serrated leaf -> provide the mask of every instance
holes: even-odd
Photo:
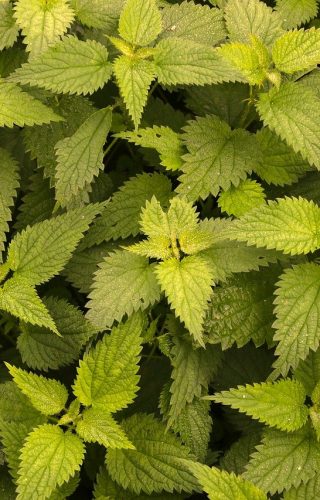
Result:
[[[304,499],[313,500],[318,500],[320,493],[320,475],[318,474],[311,479],[306,483],[302,483],[296,488],[291,488],[284,493],[284,500],[306,500]]]
[[[272,48],[272,57],[276,67],[283,72],[291,74],[295,72],[311,68],[320,62],[320,30],[318,29],[312,28],[308,30],[301,30],[288,32],[276,40]]]
[[[0,81],[0,127],[6,126],[11,128],[15,125],[22,126],[26,125],[31,126],[36,124],[38,125],[53,122],[61,121],[62,117],[55,113],[41,102],[22,90],[19,86],[8,82]]]
[[[287,29],[293,28],[299,26],[303,23],[307,22],[311,19],[317,15],[318,5],[318,0],[276,0],[276,10],[278,15],[280,19],[283,23],[283,26]]]
[[[15,422],[11,422],[1,421],[0,426],[0,433],[3,450],[10,474],[15,481],[18,476],[18,471],[20,463],[20,451],[22,448],[25,440],[27,436],[32,429],[33,426],[29,426],[23,423]],[[36,426],[38,422],[35,421],[34,423]]]
[[[300,361],[297,367],[294,371],[294,377],[300,381],[304,386],[308,394],[310,397],[317,384],[320,379],[320,349],[314,352],[310,351],[306,359]]]
[[[68,0],[52,0],[49,2],[44,2],[41,0],[17,0],[15,7],[15,16],[17,24],[22,30],[23,35],[25,36],[24,41],[27,45],[27,49],[31,54],[32,57],[40,54],[60,40],[70,26],[74,19],[74,11],[70,8]]]
[[[24,322],[28,322],[34,325],[42,326],[49,329],[57,334],[58,332],[57,328],[46,307],[39,297],[36,291],[27,280],[20,277],[14,277],[7,280],[4,285],[0,289],[0,309],[4,310],[15,316]]]
[[[9,381],[0,384],[0,422],[13,422],[17,424],[23,424],[26,428],[31,430],[33,427],[45,422],[46,417],[43,415],[33,407],[30,401],[19,389],[13,381]]]
[[[244,129],[231,130],[228,124],[222,121],[217,117],[213,115],[205,117],[200,117],[188,123],[183,136],[183,140],[189,152],[183,157],[184,163],[181,169],[183,173],[179,179],[181,183],[176,190],[191,200],[196,200],[200,197],[206,199],[210,193],[216,196],[221,188],[226,190],[232,185],[237,186],[255,166],[259,153],[255,137]]]
[[[48,498],[54,490],[65,482],[79,470],[84,457],[84,446],[81,440],[70,431],[65,432],[59,427],[49,424],[45,424],[33,430],[28,436],[22,449],[17,491],[17,500],[24,500],[28,498],[40,499],[41,498]]]
[[[77,19],[83,24],[90,27],[104,30],[106,33],[110,33],[114,32],[118,25],[119,17],[125,0],[114,0],[111,2],[105,2],[105,0],[71,0],[71,5],[75,12]]]
[[[215,394],[209,398],[218,403],[230,406],[272,427],[276,427],[281,430],[294,431],[301,428],[307,422],[308,414],[308,409],[305,405],[306,393],[302,384],[296,380],[285,379],[274,383],[268,382],[257,384],[242,386]]]
[[[162,19],[155,0],[127,0],[120,16],[119,23],[119,33],[122,38],[135,46],[136,45],[144,46],[148,45],[156,39],[162,29]]]
[[[273,131],[290,145],[296,153],[301,153],[302,157],[315,166],[320,170],[320,148],[318,144],[318,132],[320,125],[320,120],[319,115],[315,111],[320,104],[320,100],[314,91],[309,87],[303,86],[293,82],[289,82],[282,85],[279,90],[275,87],[267,93],[260,94],[259,100],[256,106],[259,113],[265,124]]]
[[[95,277],[89,297],[87,318],[94,324],[101,328],[110,327],[115,320],[120,321],[126,313],[129,317],[134,311],[143,310],[159,300],[160,296],[160,288],[157,282],[153,269],[146,258],[126,251],[118,250],[107,255],[104,260],[99,266],[99,270],[95,273]]]
[[[204,317],[212,291],[213,280],[210,269],[202,258],[197,256],[187,256],[180,261],[174,258],[170,259],[158,264],[155,270],[161,288],[165,293],[171,306],[174,310],[176,315],[183,321],[190,333],[199,344],[203,345],[203,336],[202,334]]]
[[[320,209],[314,202],[306,200],[302,198],[287,198],[280,198],[276,201],[271,201],[251,211],[239,219],[234,221],[226,233],[227,237],[241,241],[246,241],[250,245],[255,245],[258,247],[265,247],[282,251],[287,254],[297,255],[313,252],[320,247],[319,232],[319,221]]]
[[[51,415],[58,414],[65,407],[68,397],[68,392],[65,386],[58,381],[53,379],[48,379],[42,376],[30,373],[7,363],[5,363],[13,379],[23,394],[25,394],[30,400],[33,406],[42,413],[46,415]]]
[[[94,408],[88,408],[82,414],[82,418],[77,424],[76,429],[79,436],[87,442],[96,442],[107,448],[120,448],[133,449],[134,447],[127,437],[120,424],[115,421],[111,414],[106,413],[105,410],[101,410]]]
[[[298,487],[301,482],[305,482],[313,477],[319,469],[320,461],[320,454],[318,444],[309,426],[308,425],[301,429],[292,433],[288,433],[278,430],[269,429],[265,430],[261,445],[256,446],[257,451],[253,454],[246,471],[243,476],[251,481],[264,491],[273,494],[277,492],[281,493],[284,489],[288,489],[292,486]]]
[[[267,500],[267,498],[263,491],[259,489],[251,483],[239,476],[237,476],[233,473],[228,473],[220,470],[214,467],[212,468],[202,464],[193,462],[188,465],[189,469],[197,479],[199,483],[208,496],[209,500],[229,500],[234,497],[238,500]]]
[[[265,195],[264,191],[261,185],[255,181],[250,179],[239,182],[241,183],[236,187],[232,186],[230,189],[221,193],[218,202],[220,209],[230,215],[235,215],[236,217],[240,217],[254,208],[258,207],[264,203]]]
[[[112,329],[111,335],[106,334],[100,342],[90,351],[84,357],[79,366],[76,379],[73,388],[75,394],[81,403],[87,406],[91,405],[108,413],[117,411],[128,406],[134,399],[138,390],[139,377],[137,373],[142,340],[141,336],[143,324],[143,316],[135,313],[129,320]]]
[[[147,101],[148,91],[152,82],[156,75],[154,63],[151,61],[143,59],[137,59],[124,55],[122,55],[116,59],[113,66],[115,77],[126,106],[136,128],[137,128],[141,120],[142,113]]]
[[[230,40],[245,43],[250,42],[250,35],[258,36],[267,46],[271,46],[276,38],[277,38],[283,33],[282,22],[274,12],[262,2],[258,0],[228,0],[225,9],[225,14],[226,24]]]
[[[13,10],[13,6],[9,0],[3,0],[0,4],[0,50],[11,47],[15,42],[17,38],[19,33],[19,29],[15,22],[13,15],[14,11]]]
[[[66,213],[28,227],[23,231],[15,236],[9,247],[7,261],[17,277],[27,279],[30,284],[39,284],[49,280],[53,276],[61,271],[66,263],[70,258],[75,248],[95,216],[100,212],[101,208],[98,204],[92,204]]]
[[[57,160],[56,173],[56,199],[64,206],[75,196],[89,184],[98,176],[100,170],[104,169],[103,158],[103,146],[106,142],[106,138],[111,126],[112,112],[111,108],[107,107],[97,111],[88,118],[71,137],[60,140],[55,146]]]
[[[90,323],[85,318],[81,311],[74,306],[70,304],[64,299],[59,299],[52,297],[42,299],[54,321],[61,336],[53,335],[51,331],[43,328],[33,327],[27,324],[19,325],[22,331],[17,340],[17,345],[23,361],[31,368],[46,371],[70,364],[79,357],[81,349],[91,337],[97,333],[97,329]]]
[[[220,467],[228,472],[233,472],[238,475],[242,474],[245,470],[245,467],[249,461],[250,457],[255,450],[255,446],[259,444],[261,440],[260,431],[256,432],[251,432],[248,434],[242,435],[238,440],[234,442],[224,455],[220,461]],[[254,350],[254,355],[256,354],[256,350]]]
[[[106,460],[107,468],[111,477],[124,488],[128,488],[138,495],[141,491],[148,494],[159,493],[163,491],[173,492],[173,490],[190,492],[197,489],[196,482],[188,470],[186,459],[189,459],[188,451],[171,432],[166,432],[166,426],[151,415],[141,414],[136,414],[121,423],[136,450],[108,450]]]
[[[29,62],[25,64],[10,76],[10,80],[23,84],[27,84],[38,87],[58,93],[73,94],[91,94],[103,86],[111,78],[112,67],[108,59],[108,53],[107,48],[98,42],[92,40],[82,41],[73,36],[66,36],[64,39],[48,49],[44,54],[40,55]]]
[[[2,253],[4,249],[4,245],[6,238],[6,234],[9,229],[8,222],[11,222],[11,208],[13,205],[19,183],[19,176],[17,163],[7,150],[0,148],[0,184],[1,188],[0,195],[0,264],[2,261]]]
[[[280,278],[276,292],[275,306],[275,313],[277,318],[273,325],[276,331],[273,339],[279,342],[275,352],[278,358],[273,365],[276,371],[285,375],[291,367],[297,367],[300,359],[306,359],[310,349],[314,351],[317,349],[320,343],[319,330],[319,312],[320,304],[319,300],[320,288],[320,267],[314,263],[305,263],[286,270]]]
[[[213,48],[190,40],[179,38],[167,38],[158,43],[154,56],[154,60],[159,83],[166,85],[175,85],[179,84],[194,85],[214,84],[226,81],[243,81],[243,77],[227,61],[223,59],[219,51]]]

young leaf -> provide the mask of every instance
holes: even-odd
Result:
[[[320,148],[317,137],[320,124],[320,118],[316,110],[318,105],[320,105],[320,101],[316,94],[311,88],[292,82],[284,83],[278,90],[275,86],[267,93],[260,94],[259,100],[256,106],[259,113],[265,124],[292,147],[295,152],[300,152],[303,158],[320,169]]]
[[[6,365],[13,379],[23,394],[25,394],[30,400],[33,406],[42,413],[46,415],[52,415],[60,413],[65,406],[68,398],[68,393],[66,387],[57,380],[49,379],[26,371],[6,363]]]
[[[119,23],[119,33],[122,38],[130,43],[134,46],[144,46],[148,45],[156,39],[162,29],[162,22],[161,15],[155,0],[127,0],[120,16]]]
[[[74,386],[74,393],[82,404],[100,409],[106,413],[114,412],[127,407],[134,399],[138,390],[138,365],[142,339],[141,336],[143,324],[143,316],[135,313],[128,321],[113,328],[110,335],[106,334],[102,340],[89,353],[85,355],[79,366]]]
[[[314,263],[305,263],[286,270],[280,278],[276,292],[275,309],[275,313],[277,318],[273,325],[276,330],[274,338],[278,343],[275,353],[278,357],[273,366],[276,370],[285,376],[291,367],[297,367],[300,360],[306,358],[310,350],[315,351],[318,347],[320,343],[319,329],[320,321],[319,311],[320,305],[320,267]]]
[[[87,185],[91,183],[94,177],[98,176],[100,170],[104,167],[103,160],[103,146],[111,126],[112,112],[109,106],[93,113],[79,128],[72,136],[61,140],[55,145],[57,159],[56,174],[56,199],[64,206]]]
[[[84,456],[84,446],[80,438],[70,431],[65,432],[57,426],[49,424],[45,424],[36,428],[28,435],[21,452],[21,461],[17,483],[18,500],[23,500],[27,498],[49,498],[58,485],[59,487],[70,478],[80,469]]]
[[[272,427],[276,427],[281,430],[292,431],[299,429],[307,422],[308,414],[308,407],[304,404],[306,397],[306,393],[302,384],[297,381],[286,379],[275,383],[267,382],[259,384],[240,386],[236,388],[221,392],[208,397],[218,403],[229,405],[233,408],[245,413]]]
[[[139,496],[141,491],[150,495],[164,490],[169,492],[178,491],[190,492],[198,489],[196,483],[188,469],[189,459],[188,451],[171,432],[167,432],[164,424],[151,415],[141,414],[136,414],[122,422],[122,426],[136,449],[128,450],[108,449],[106,461],[108,471],[113,479],[124,488],[128,488]]]
[[[283,25],[286,29],[290,29],[300,25],[309,21],[317,15],[318,5],[318,0],[276,0],[276,9],[279,19],[282,21]]]
[[[265,195],[264,191],[261,185],[255,181],[250,179],[239,182],[241,183],[236,187],[232,186],[230,189],[221,193],[218,202],[220,209],[230,215],[234,215],[237,217],[241,217],[254,208],[258,207],[264,203]]]
[[[108,60],[108,52],[105,46],[93,40],[82,41],[73,36],[66,36],[64,39],[48,49],[44,54],[40,55],[29,62],[25,64],[10,76],[10,80],[24,84],[35,86],[58,93],[73,94],[91,94],[101,88],[110,79],[112,70],[111,64]]]
[[[17,234],[9,246],[7,261],[17,277],[27,279],[30,284],[39,284],[49,280],[53,276],[59,273],[71,256],[78,243],[94,218],[99,212],[101,208],[96,204],[77,209],[56,217],[36,224]]]
[[[10,0],[3,0],[0,4],[0,50],[11,47],[15,42],[19,34],[19,29],[15,22],[13,15],[13,7]]]
[[[11,128],[15,125],[22,126],[27,125],[29,126],[49,123],[63,120],[63,118],[57,114],[51,109],[35,98],[31,95],[25,92],[17,85],[0,80],[0,127],[6,126]]]
[[[277,39],[272,48],[272,57],[276,67],[283,72],[291,74],[295,72],[311,68],[320,62],[320,29],[310,28],[312,29],[287,32],[284,35]]]
[[[17,163],[6,149],[0,148],[0,184],[1,188],[0,197],[0,264],[2,261],[2,253],[4,249],[4,245],[6,238],[6,234],[9,228],[8,223],[11,219],[11,210],[10,210],[14,203],[14,198],[16,195],[16,191],[19,185],[19,180],[18,167]]]
[[[68,1],[64,0],[52,0],[49,2],[44,2],[41,0],[17,0],[15,7],[15,16],[17,24],[22,30],[23,35],[25,36],[24,41],[27,45],[27,49],[31,54],[32,57],[36,56],[47,50],[50,45],[54,45],[67,30],[70,26],[74,19],[74,12],[70,7]]]
[[[162,290],[164,291],[170,304],[179,318],[183,321],[190,333],[199,344],[203,345],[202,326],[206,309],[208,308],[208,302],[211,296],[213,283],[211,271],[204,260],[197,256],[187,256],[180,261],[174,258],[165,261],[157,265],[155,271]]]
[[[87,408],[82,414],[82,419],[78,422],[76,427],[78,435],[87,442],[96,442],[107,448],[119,448],[134,449],[134,447],[127,437],[121,426],[115,421],[111,414],[106,413],[105,410],[101,410],[94,408]]]
[[[248,481],[232,473],[228,473],[220,470],[214,467],[211,468],[199,463],[193,462],[188,464],[190,470],[198,481],[210,500],[230,500],[231,498],[235,498],[243,500],[267,500],[267,497],[262,490],[261,490]]]

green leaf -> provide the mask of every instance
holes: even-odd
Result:
[[[228,473],[220,470],[214,467],[211,468],[202,464],[193,462],[188,465],[189,468],[196,478],[203,489],[207,493],[209,500],[230,500],[231,498],[235,498],[239,500],[267,500],[266,494],[251,483],[243,478],[232,473]]]
[[[320,343],[319,328],[320,319],[319,315],[320,299],[320,267],[314,263],[305,263],[286,270],[280,278],[276,292],[275,309],[275,313],[277,318],[273,326],[276,330],[274,338],[278,343],[275,353],[278,357],[273,366],[276,370],[284,375],[289,371],[290,367],[297,367],[300,359],[306,359],[310,349],[314,351],[317,349]]]
[[[48,107],[28,93],[22,91],[20,87],[12,83],[5,82],[0,80],[0,127],[6,126],[11,128],[15,125],[22,126],[26,125],[31,126],[37,124],[45,124],[47,123],[61,121],[62,117],[55,113]]]
[[[319,498],[320,492],[320,475],[317,474],[305,484],[301,484],[296,488],[291,488],[284,493],[284,500],[306,500],[304,499],[316,500]]]
[[[18,493],[17,500],[23,500],[27,498],[49,498],[58,485],[59,487],[79,470],[84,457],[84,446],[81,440],[70,431],[65,432],[59,427],[49,424],[45,424],[32,431],[28,436],[22,449],[21,456],[21,464],[19,470],[19,477],[17,481],[18,486],[17,491]]]
[[[141,336],[143,324],[143,317],[139,314],[135,314],[126,322],[114,327],[110,335],[106,334],[98,344],[85,355],[79,366],[74,386],[74,392],[81,403],[87,406],[91,405],[108,413],[117,411],[128,406],[134,399],[138,390],[138,365],[142,339]]]
[[[294,377],[301,382],[304,386],[308,394],[310,397],[317,384],[320,379],[320,349],[314,352],[310,351],[306,359],[300,361],[297,367],[294,371]]]
[[[70,258],[74,250],[95,216],[99,213],[101,207],[97,204],[92,204],[66,213],[28,227],[23,231],[15,236],[9,247],[8,254],[8,262],[17,277],[27,279],[30,284],[39,284],[49,280],[53,276],[59,273]]]
[[[264,203],[265,195],[264,191],[261,185],[255,181],[250,179],[245,179],[236,187],[232,186],[229,190],[221,192],[218,202],[220,209],[230,215],[234,215],[237,217],[241,217],[254,208],[258,207]]]
[[[201,5],[186,1],[179,4],[167,5],[162,9],[162,14],[163,30],[159,39],[171,38],[172,37],[186,39],[199,43],[207,45],[212,47],[222,41],[226,36],[226,32],[223,20],[223,12],[218,9],[213,9],[206,5]]]
[[[113,480],[126,489],[128,488],[139,496],[141,491],[150,494],[166,491],[190,492],[197,489],[197,484],[188,470],[189,458],[188,451],[173,434],[167,432],[164,424],[151,415],[141,414],[136,414],[121,423],[136,450],[108,450],[106,459],[107,469]]]
[[[276,0],[276,10],[279,17],[283,24],[283,26],[287,29],[293,28],[309,21],[317,15],[318,7],[318,0]]]
[[[180,261],[174,258],[170,259],[158,264],[155,271],[162,290],[168,298],[169,303],[174,310],[177,317],[179,317],[196,341],[203,346],[203,322],[205,314],[212,291],[211,285],[213,285],[212,274],[208,265],[201,257],[195,256],[187,256]]]
[[[320,169],[320,147],[318,144],[318,132],[320,125],[320,118],[316,110],[318,105],[320,105],[320,101],[315,92],[309,87],[304,86],[297,83],[289,82],[282,85],[279,90],[275,87],[267,93],[260,94],[259,100],[256,106],[258,111],[266,125],[291,146],[296,153],[301,153],[302,157],[315,166]]]
[[[68,392],[65,386],[56,380],[46,378],[26,371],[6,363],[6,365],[13,379],[23,394],[25,394],[30,400],[33,406],[42,413],[46,415],[52,415],[60,413],[65,406],[68,398]]]
[[[17,424],[23,424],[27,429],[31,429],[35,426],[44,423],[46,417],[34,408],[30,401],[19,389],[13,381],[9,381],[0,384],[0,422],[13,422]]]
[[[107,33],[113,33],[117,28],[120,14],[125,0],[114,0],[111,2],[105,2],[105,0],[71,0],[71,5],[75,12],[77,19],[83,24],[87,26],[104,30]]]
[[[265,45],[271,46],[275,40],[283,33],[282,24],[282,20],[268,7],[262,1],[256,0],[228,0],[225,9],[225,14],[226,24],[230,40],[233,42],[249,43],[251,35],[258,36]]]
[[[79,357],[81,349],[85,345],[87,341],[97,333],[97,329],[85,318],[81,311],[74,306],[70,304],[64,299],[60,299],[52,297],[48,297],[43,299],[45,305],[54,321],[61,336],[53,335],[51,331],[40,327],[32,327],[27,324],[20,325],[22,332],[18,337],[17,344],[19,350],[23,361],[31,368],[46,371],[49,369],[57,369],[63,366],[70,364]]]
[[[135,46],[137,45],[144,46],[148,45],[156,39],[162,29],[162,22],[161,15],[155,0],[127,0],[120,16],[119,23],[119,33],[122,38]]]
[[[250,245],[280,250],[287,254],[297,255],[313,252],[320,247],[319,234],[320,229],[319,224],[320,209],[314,202],[306,200],[302,198],[292,198],[284,197],[275,201],[271,201],[251,211],[239,219],[234,221],[230,227],[226,232],[227,237],[241,241],[246,241]]]
[[[308,416],[308,409],[305,405],[306,393],[302,384],[296,380],[285,379],[274,383],[268,382],[257,384],[242,386],[215,394],[209,397],[217,403],[228,405],[272,427],[276,427],[281,430],[292,431],[299,429],[307,422]]]
[[[76,429],[79,436],[88,442],[96,442],[107,448],[120,448],[133,449],[134,447],[127,437],[121,426],[117,423],[111,415],[105,412],[105,410],[101,410],[94,408],[88,408],[82,414],[82,419],[77,424]]]
[[[198,118],[186,125],[183,139],[189,153],[183,156],[184,163],[181,169],[183,173],[179,179],[181,183],[176,190],[191,200],[196,200],[200,197],[206,199],[210,193],[216,196],[221,188],[225,190],[229,189],[232,185],[237,186],[255,166],[259,157],[259,151],[255,136],[242,129],[232,130],[227,123],[213,115]]]
[[[17,317],[22,321],[31,323],[33,325],[41,326],[47,328],[56,333],[58,333],[57,328],[47,309],[39,297],[35,289],[30,284],[28,280],[17,276],[12,278],[8,279],[0,290],[0,309],[4,310]]]
[[[6,234],[9,229],[8,222],[11,222],[11,208],[13,205],[19,183],[19,176],[17,163],[9,153],[9,152],[2,148],[0,148],[0,183],[1,187],[0,198],[0,264],[2,261],[2,253],[4,249],[4,244],[6,240]]]
[[[255,446],[259,444],[261,440],[260,431],[242,435],[238,440],[234,442],[224,455],[220,461],[220,466],[228,472],[233,472],[238,475],[242,474],[245,470],[245,467],[249,461],[250,457],[255,450]],[[255,350],[253,354],[255,357]],[[240,352],[239,355],[244,354]]]
[[[281,493],[284,489],[288,489],[292,486],[297,487],[301,482],[305,482],[312,478],[318,472],[320,463],[320,455],[319,446],[309,426],[305,427],[292,433],[288,433],[278,430],[269,429],[265,430],[262,444],[256,447],[257,451],[253,454],[250,462],[244,475],[245,478],[251,481],[264,491],[273,494],[277,492]]]
[[[14,16],[18,25],[22,30],[24,37],[24,41],[27,45],[27,49],[33,57],[45,52],[50,45],[54,45],[63,36],[74,20],[74,13],[66,0],[51,0],[50,3],[39,0],[17,0],[15,7],[15,12]]]
[[[180,38],[167,38],[159,42],[155,50],[154,58],[159,83],[166,85],[175,85],[179,84],[196,85],[212,84],[231,81],[242,81],[243,79],[239,72],[232,67],[227,61],[223,59],[219,51],[211,47],[189,40]]]
[[[135,126],[137,128],[141,120],[142,113],[147,101],[148,93],[150,86],[156,75],[154,63],[151,61],[143,59],[136,59],[125,55],[121,55],[114,62],[113,68],[116,80],[122,97]]]
[[[143,310],[160,299],[160,288],[157,282],[153,267],[146,258],[126,251],[118,250],[107,255],[104,260],[99,266],[99,270],[96,272],[92,288],[87,306],[90,310],[87,314],[88,319],[95,325],[102,329],[111,326],[115,320],[120,321],[126,313],[129,317],[134,311]]]
[[[0,4],[0,50],[10,47],[14,44],[18,37],[19,33],[19,29],[15,22],[13,15],[14,11],[13,10],[13,6],[9,0],[3,0]]]
[[[276,67],[283,72],[291,74],[295,72],[311,68],[320,62],[320,30],[313,28],[306,30],[292,31],[284,34],[284,35],[277,39],[272,48],[272,57]]]
[[[73,94],[91,94],[103,86],[111,77],[112,66],[108,60],[108,52],[105,46],[93,40],[82,41],[73,36],[66,36],[62,41],[49,48],[45,53],[33,59],[29,62],[25,64],[10,76],[10,80],[23,84],[27,84],[38,87],[58,93]]]
[[[98,176],[100,170],[104,169],[103,158],[103,147],[106,141],[106,138],[111,126],[112,112],[111,108],[107,107],[93,113],[79,128],[72,136],[61,140],[55,146],[57,159],[56,174],[56,199],[64,206],[75,196],[89,184]]]
[[[1,442],[3,447],[3,451],[8,465],[9,471],[13,479],[16,480],[18,476],[18,471],[20,463],[20,455],[22,447],[27,436],[32,428],[22,423],[14,422],[9,422],[1,421],[0,426],[0,430]],[[34,425],[38,424],[35,420]]]

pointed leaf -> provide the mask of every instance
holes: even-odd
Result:
[[[18,167],[17,163],[9,153],[9,152],[4,149],[0,148],[0,184],[1,188],[0,195],[0,264],[2,261],[2,253],[4,249],[4,245],[6,238],[6,234],[9,229],[8,222],[11,221],[11,208],[14,202],[13,200],[16,195],[16,191],[19,185],[19,180]]]
[[[298,71],[307,69],[317,65],[320,61],[320,29],[310,28],[312,29],[306,30],[292,31],[285,34],[281,37],[277,39],[272,48],[272,57],[276,67],[281,71],[290,74]]]
[[[135,46],[137,45],[144,46],[148,45],[153,41],[154,41],[161,31],[162,27],[162,22],[161,15],[155,0],[127,0],[120,16],[119,23],[119,33],[122,38]]]
[[[17,39],[19,34],[19,28],[15,22],[13,15],[13,6],[9,0],[3,0],[0,3],[0,50],[11,47]]]
[[[276,10],[278,14],[279,18],[283,22],[283,26],[287,29],[290,29],[300,25],[307,22],[311,19],[317,15],[318,5],[318,0],[276,0]]]

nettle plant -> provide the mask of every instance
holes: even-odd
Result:
[[[0,0],[0,337],[1,341],[0,428],[0,498],[26,500],[62,500],[68,497],[103,500],[211,498],[215,500],[320,499],[320,176],[320,21],[317,0],[224,0],[169,2],[162,0]]]

